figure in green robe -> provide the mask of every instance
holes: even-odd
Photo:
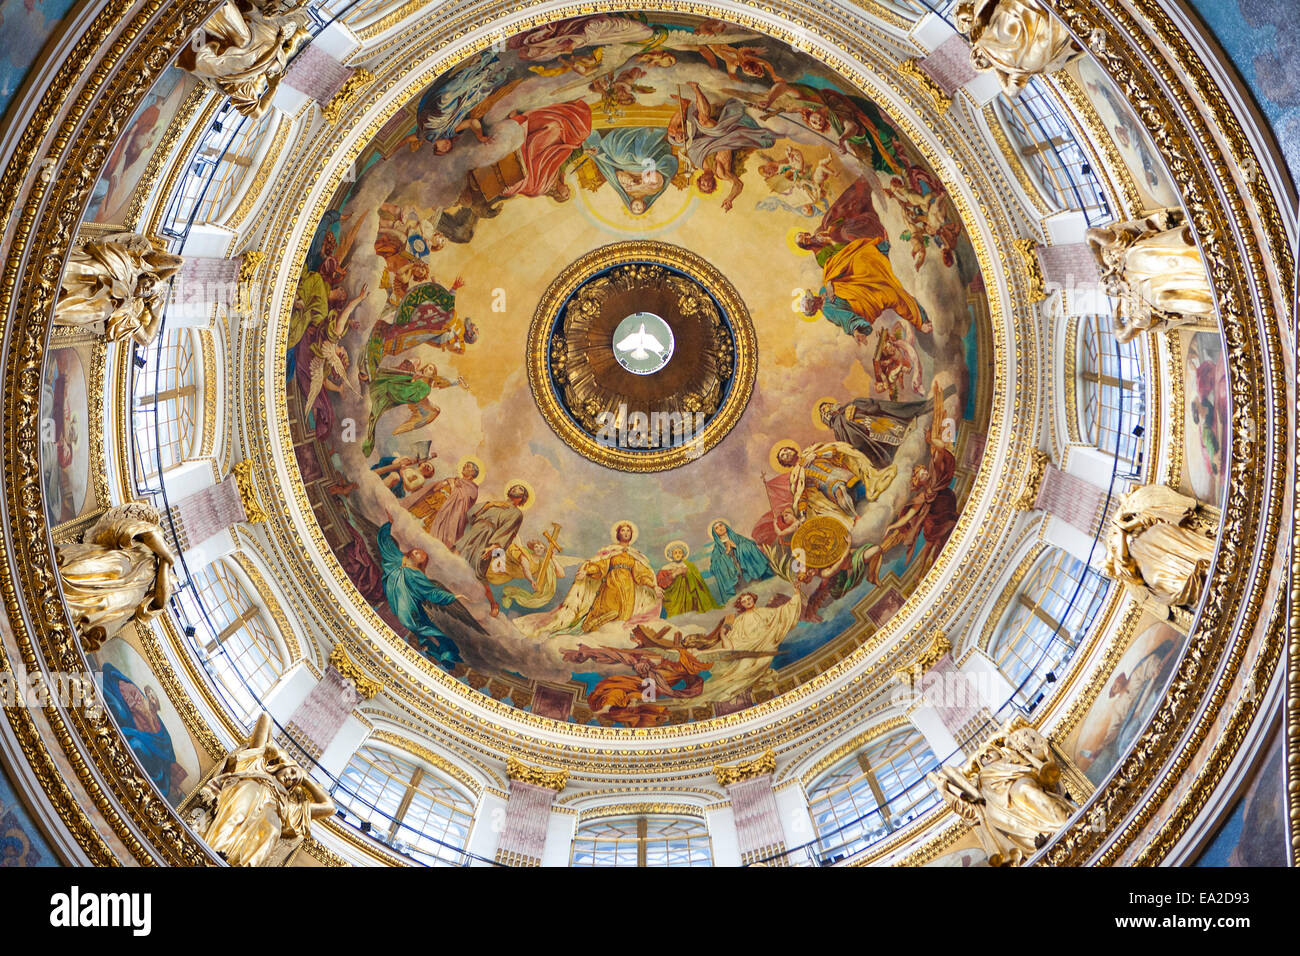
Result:
[[[446,388],[456,385],[465,386],[463,378],[454,382],[439,375],[435,364],[404,360],[396,369],[382,368],[371,380],[368,393],[370,408],[366,434],[362,447],[362,454],[368,457],[374,449],[376,426],[381,416],[390,409],[404,405],[410,407],[410,417],[392,430],[394,435],[412,431],[431,423],[440,414],[440,408],[432,404],[430,397],[432,390]]]
[[[657,581],[663,592],[663,617],[669,618],[686,613],[698,613],[719,608],[696,565],[688,560],[689,550],[684,542],[677,541],[669,544],[665,550],[665,556],[669,562],[657,573]]]

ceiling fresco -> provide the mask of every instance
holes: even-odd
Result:
[[[988,307],[976,256],[943,182],[886,112],[820,63],[777,40],[722,22],[681,16],[591,15],[540,26],[465,60],[392,117],[329,205],[303,266],[287,334],[285,381],[298,464],[319,524],[348,577],[400,639],[463,682],[504,702],[553,719],[631,727],[679,723],[738,711],[806,681],[883,626],[915,588],[951,535],[981,460],[993,382]],[[599,255],[613,256],[565,292],[559,279]],[[676,456],[647,470],[634,462],[654,444]],[[569,427],[612,452],[578,452]],[[734,416],[711,433],[711,414]]]

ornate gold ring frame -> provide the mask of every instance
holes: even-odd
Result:
[[[677,246],[651,240],[630,240],[599,247],[570,264],[549,286],[539,302],[529,330],[525,360],[533,396],[545,421],[572,450],[609,468],[631,472],[659,471],[675,468],[700,458],[728,434],[743,414],[753,390],[758,360],[757,338],[744,302],[725,276],[704,259]],[[590,278],[625,263],[653,263],[680,271],[715,299],[725,313],[734,343],[734,369],[731,388],[703,432],[687,443],[653,452],[635,452],[603,445],[572,421],[551,384],[553,371],[547,343],[560,311],[577,289]]]

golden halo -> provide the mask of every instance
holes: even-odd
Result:
[[[685,552],[682,560],[684,561],[690,557],[691,550],[685,541],[679,539],[670,542],[665,546],[664,553],[665,558],[670,561],[675,560],[671,557],[671,553],[674,549],[681,548]]]
[[[532,485],[526,479],[514,479],[505,484],[503,491],[504,495],[508,498],[510,488],[518,485],[524,487],[528,493],[528,497],[524,504],[519,506],[521,511],[525,511],[532,507],[536,499],[536,495]]]
[[[478,470],[477,478],[471,479],[476,483],[481,482],[485,468],[482,461],[476,456],[469,455],[462,458],[457,464],[455,474],[459,476],[463,471],[465,464],[470,463],[474,464]],[[531,498],[531,488],[530,490],[530,500]]]
[[[710,535],[712,535],[714,526],[720,523],[724,524],[727,528],[730,535],[734,530],[734,526],[732,522],[722,517],[717,517],[710,522],[708,526]]]
[[[781,464],[778,459],[778,452],[785,447],[792,447],[798,454],[801,450],[799,444],[793,440],[789,439],[777,441],[772,447],[769,454],[769,463],[772,468],[779,473],[787,473],[792,470],[792,466],[788,467]]]
[[[632,530],[632,536],[630,540],[627,544],[630,545],[636,541],[639,535],[639,529],[635,522],[625,519],[617,521],[611,525],[610,530],[611,540],[616,544],[621,544],[617,535],[618,528],[624,525],[630,526]]]
[[[837,407],[840,403],[836,397],[832,396],[823,396],[814,402],[811,409],[811,418],[815,427],[823,431],[829,430],[830,426],[822,420],[819,409],[821,405],[828,402]]]

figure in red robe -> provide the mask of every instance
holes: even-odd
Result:
[[[583,100],[578,99],[513,115],[509,118],[526,127],[525,141],[520,151],[525,178],[508,188],[505,194],[533,197],[551,195],[560,202],[571,197],[571,189],[559,176],[565,162],[592,132],[592,117],[590,108]]]

